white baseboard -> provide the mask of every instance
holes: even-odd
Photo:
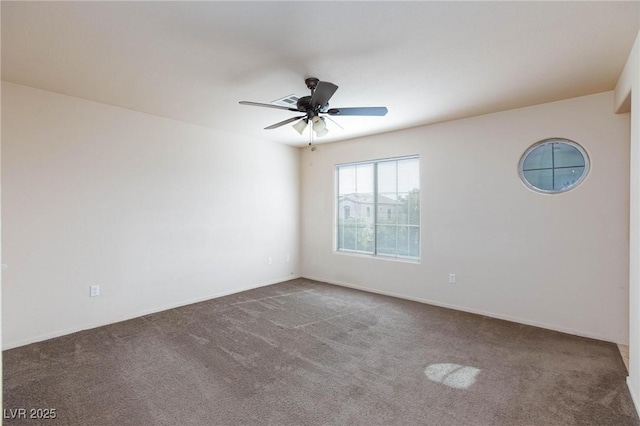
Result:
[[[628,376],[626,379],[627,386],[629,390],[636,412],[640,414],[640,405],[636,395],[630,383],[630,379]]]
[[[304,278],[368,292],[417,302],[485,316],[489,317],[570,334],[618,344],[628,345],[628,342],[612,342],[609,338],[592,333],[582,331],[516,317],[466,307],[392,292],[368,288],[340,281],[326,279],[318,277],[296,275],[283,278],[206,296],[161,307],[143,311],[117,318],[112,321],[86,324],[33,337],[14,342],[3,344],[2,350],[6,350],[78,332],[140,317],[179,307],[188,305],[270,285],[298,278]]]
[[[118,317],[111,321],[103,322],[90,323],[75,327],[56,331],[33,337],[5,344],[3,342],[2,350],[7,350],[50,339],[78,332],[124,321],[188,305],[218,298],[282,282],[302,277],[298,275],[293,275],[288,277],[261,283],[228,291],[217,293],[194,299],[180,302],[162,307],[141,311],[131,314]]]
[[[490,312],[442,302],[410,296],[392,292],[364,287],[344,282],[308,276],[302,276],[304,278],[359,290],[398,298],[426,304],[485,316],[517,323],[551,330],[593,339],[617,344],[628,345],[628,342],[616,342],[605,336],[579,330],[554,325],[522,318]]]

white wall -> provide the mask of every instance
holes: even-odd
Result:
[[[629,294],[629,370],[628,385],[637,410],[640,408],[640,351],[640,32],[637,37],[627,62],[616,87],[615,94],[615,110],[623,112],[631,111],[630,138],[630,227],[629,242],[630,246],[629,285],[630,289]]]
[[[305,149],[302,155],[302,276],[464,310],[620,343],[628,342],[628,284],[629,116],[613,114],[613,91],[590,96],[332,144],[319,145],[315,151]],[[416,264],[334,253],[334,164],[404,155],[419,154],[421,158],[421,262]],[[517,167],[521,154],[532,144],[548,137],[564,137],[576,141],[586,149],[592,161],[590,174],[580,187],[560,195],[542,195],[528,190],[519,179]],[[448,284],[448,273],[457,273],[457,284]]]
[[[3,374],[2,345],[2,308],[1,310],[2,302],[2,277],[3,273],[1,268],[0,271],[0,377],[4,377]],[[3,401],[3,380],[0,380],[0,406],[4,408]],[[1,187],[2,189],[1,180],[1,154],[0,157],[0,211],[1,213]],[[0,260],[2,259],[1,250],[2,247],[1,242],[1,236],[0,239]],[[0,122],[0,135],[2,135],[2,130],[1,119]],[[0,84],[0,100],[2,96],[2,88]],[[1,224],[2,222],[0,213],[0,237],[1,235]],[[2,110],[0,102],[0,118],[2,115],[1,110]],[[2,140],[0,136],[0,154],[1,152],[1,140]],[[1,70],[1,64],[0,67]]]
[[[279,144],[245,138],[179,122],[4,82],[2,88],[2,238],[3,262],[11,265],[3,274],[2,304],[4,349],[67,333],[299,276],[299,150]],[[101,297],[89,298],[89,285],[101,285]]]

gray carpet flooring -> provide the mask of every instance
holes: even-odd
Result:
[[[4,424],[109,425],[572,425],[640,425],[625,383],[626,369],[613,344],[302,279],[298,279],[5,351],[4,356]],[[56,409],[56,420],[6,419],[17,409]]]

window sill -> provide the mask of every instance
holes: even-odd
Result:
[[[387,261],[403,263],[412,264],[421,264],[421,259],[415,259],[395,257],[390,256],[376,255],[354,251],[350,251],[334,250],[332,254],[364,258]]]

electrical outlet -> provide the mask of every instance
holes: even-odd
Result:
[[[449,276],[449,283],[456,283],[456,274],[452,273],[450,273]]]
[[[272,257],[268,257],[268,265],[272,265],[273,261]]]
[[[92,297],[96,297],[100,295],[100,290],[99,285],[91,285],[90,288],[90,292],[89,296]]]
[[[285,262],[290,262],[290,256],[291,255],[287,254],[285,260],[287,261]]]

